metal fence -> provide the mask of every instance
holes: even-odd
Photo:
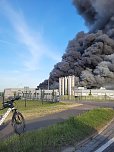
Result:
[[[66,95],[64,96],[60,96],[60,100],[63,101],[114,101],[114,97],[109,96],[105,95],[104,95],[100,96],[102,95],[96,96],[91,95],[85,96],[80,95],[78,96],[72,96]]]

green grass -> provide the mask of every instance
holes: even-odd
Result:
[[[87,137],[96,132],[105,125],[107,124],[107,122],[111,120],[114,116],[114,111],[111,109],[106,109],[102,108],[104,109],[96,109],[83,114],[77,117],[72,117],[64,122],[39,130],[23,134],[22,136],[16,136],[16,135],[2,142],[0,142],[0,151],[3,152],[32,152],[30,151],[39,152],[60,152],[61,148],[65,146],[74,145],[76,144]]]
[[[74,106],[77,106],[78,104],[70,102],[71,103],[67,102],[66,103],[60,102],[52,103],[48,102],[44,102],[43,105],[41,101],[27,101],[26,104],[26,108],[25,105],[25,101],[23,101],[19,100],[15,102],[15,106],[24,116],[26,120],[29,119],[31,119],[40,117],[50,114],[58,112],[69,109],[70,108]],[[3,109],[5,110],[0,111],[0,114],[6,113],[4,112],[8,109]],[[0,101],[0,106],[1,108],[2,104]],[[8,118],[9,119],[11,118],[11,114]]]

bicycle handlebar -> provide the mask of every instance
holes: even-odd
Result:
[[[1,109],[0,110],[2,110],[6,108],[13,108],[15,106],[13,104],[15,100],[18,100],[22,97],[19,96],[17,96],[15,97],[10,100],[3,103],[3,108]]]

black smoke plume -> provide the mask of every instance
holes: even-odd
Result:
[[[76,76],[77,84],[75,85],[81,86],[85,86],[88,88],[106,86],[113,82],[114,78],[114,0],[73,0],[73,4],[80,15],[84,18],[85,22],[89,29],[89,33],[79,32],[73,40],[69,41],[68,45],[64,54],[63,54],[61,62],[57,63],[54,67],[52,71],[50,73],[49,84],[50,82],[50,88],[58,88],[58,85],[59,77],[62,77],[71,75],[75,75]],[[47,84],[48,80],[46,80],[38,86],[41,88],[47,88]]]

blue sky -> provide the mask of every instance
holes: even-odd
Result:
[[[60,61],[63,54],[64,53],[68,43],[68,41],[74,38],[77,32],[82,31],[87,31],[87,29],[82,18],[77,14],[75,9],[72,4],[72,0],[44,0],[46,1],[40,0],[0,0],[0,66],[1,64],[0,73],[0,90],[3,90],[4,88],[21,87],[27,86],[31,87],[35,87],[41,82],[48,78],[49,74],[53,68],[56,63]]]

